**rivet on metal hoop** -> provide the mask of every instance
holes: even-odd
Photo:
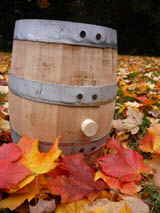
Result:
[[[82,98],[83,100],[83,94],[78,94],[77,97],[77,99],[81,100]]]
[[[101,35],[99,32],[96,36],[96,39],[99,40],[100,40],[102,36]]]
[[[85,31],[81,31],[80,33],[80,37],[83,38],[87,37],[86,36],[86,32]]]
[[[93,100],[96,100],[98,97],[97,93],[96,95],[95,93],[92,97]]]

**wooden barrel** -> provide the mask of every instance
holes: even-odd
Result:
[[[41,140],[43,150],[51,145],[57,136],[62,136],[60,145],[65,153],[72,153],[81,152],[88,153],[101,147],[105,142],[111,127],[111,123],[114,111],[114,105],[116,94],[116,82],[115,77],[117,57],[117,44],[116,31],[109,28],[95,25],[49,20],[20,20],[16,22],[14,36],[12,62],[11,70],[9,76],[9,87],[10,91],[9,98],[9,102],[10,124],[13,131],[13,136],[14,140],[23,135]]]

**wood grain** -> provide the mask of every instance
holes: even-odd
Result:
[[[115,84],[115,77],[117,56],[116,49],[106,48],[98,48],[69,45],[37,42],[25,41],[14,41],[12,59],[11,73],[15,74],[16,76],[38,81],[43,82],[73,85],[110,85]],[[98,107],[73,107],[53,105],[35,102],[18,97],[11,93],[9,95],[9,105],[10,121],[12,128],[16,130],[20,135],[24,135],[52,143],[56,136],[62,136],[63,143],[65,143],[87,139],[81,131],[81,123],[87,119],[93,119],[99,126],[97,134],[92,138],[105,136],[110,131],[111,123],[114,111],[114,101]]]

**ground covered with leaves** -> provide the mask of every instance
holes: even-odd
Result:
[[[107,142],[104,151],[103,156],[90,163],[83,154],[78,154],[65,156],[58,147],[59,139],[57,139],[49,153],[40,153],[38,149],[39,140],[35,139],[31,139],[23,137],[17,145],[11,143],[7,98],[8,90],[7,81],[10,64],[10,55],[6,53],[0,53],[0,155],[0,207],[5,212],[27,212],[26,203],[26,199],[30,204],[30,213],[43,212],[41,208],[47,208],[46,212],[65,213],[150,213],[160,213],[160,58],[132,56],[119,56],[118,61],[117,77],[118,91],[116,102],[115,111],[110,138]]]

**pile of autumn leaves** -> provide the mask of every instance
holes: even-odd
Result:
[[[34,198],[46,198],[50,193],[54,196],[60,196],[61,200],[61,204],[74,202],[86,199],[89,201],[93,201],[98,198],[99,193],[112,189],[124,194],[131,195],[136,194],[140,189],[140,183],[143,179],[143,174],[152,172],[151,171],[150,167],[144,164],[143,157],[137,152],[122,146],[116,139],[111,139],[107,142],[106,149],[108,153],[94,162],[92,166],[88,164],[83,154],[64,155],[58,147],[59,139],[56,140],[51,150],[47,153],[38,152],[39,142],[40,141],[23,137],[18,144],[8,143],[10,144],[3,144],[0,148],[0,189],[1,195],[0,208],[9,208],[10,210],[14,210],[26,200],[30,201]],[[142,148],[149,143],[144,137],[142,142],[144,141]],[[149,132],[153,137],[149,140],[155,140],[153,134]]]
[[[7,208],[14,210],[26,200],[30,201],[34,198],[43,199],[47,199],[51,194],[53,198],[61,198],[57,205],[55,213],[79,213],[80,205],[84,210],[84,206],[89,203],[99,202],[101,208],[101,198],[106,198],[113,201],[125,200],[126,196],[131,195],[130,198],[142,198],[139,192],[143,189],[143,182],[148,183],[148,176],[153,178],[160,187],[160,177],[156,175],[160,174],[160,161],[159,157],[160,151],[160,115],[160,86],[159,82],[160,78],[160,60],[155,58],[149,58],[125,56],[119,56],[118,82],[119,90],[117,97],[115,119],[113,123],[113,128],[115,128],[114,135],[115,139],[107,141],[105,149],[105,155],[91,164],[89,164],[84,154],[64,155],[58,146],[59,141],[57,140],[49,153],[40,153],[38,148],[39,146],[39,141],[23,137],[17,145],[11,143],[0,145],[0,208]],[[6,103],[0,106],[0,143],[11,141],[7,116],[6,111],[7,107],[6,98],[6,85],[9,56],[5,56],[4,61],[0,67],[0,93],[2,93],[2,98],[0,95],[0,103]],[[96,207],[93,211],[82,210],[83,213],[110,213],[107,206],[105,211],[96,208],[98,203]],[[121,211],[117,210],[116,213],[132,213],[137,211],[125,207]],[[146,125],[142,128],[145,122],[149,120],[149,128],[146,135],[142,136],[142,129],[146,130]],[[143,159],[141,151],[147,153],[151,153],[151,160]],[[136,137],[136,151],[129,149],[129,140],[132,146]],[[114,202],[113,206],[119,205],[119,202]]]

